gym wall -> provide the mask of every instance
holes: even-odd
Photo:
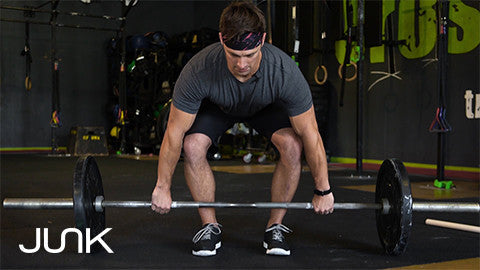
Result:
[[[24,87],[25,75],[25,57],[20,55],[25,43],[25,24],[0,21],[0,33],[1,59],[0,64],[1,82],[1,131],[0,148],[21,147],[51,147],[51,130],[50,126],[52,99],[52,79],[50,63],[50,46],[51,42],[50,26],[30,24],[30,44],[33,61],[31,67],[32,89],[28,91]],[[71,126],[103,126],[108,131],[113,124],[112,110],[108,105],[112,98],[112,89],[109,89],[108,78],[107,43],[116,33],[112,31],[98,31],[58,27],[57,32],[57,56],[60,60],[60,120],[63,126],[56,129],[58,146],[67,146]],[[162,31],[172,35],[205,27],[217,29],[219,15],[228,2],[224,1],[144,1],[140,0],[131,10],[127,16],[126,35],[143,34],[152,31]],[[94,1],[87,5],[79,1],[61,1],[57,9],[61,11],[74,11],[87,14],[121,16],[121,1]],[[119,28],[120,22],[99,19],[59,15],[57,19],[59,23],[109,28]],[[37,7],[47,1],[2,1],[2,6]],[[23,12],[1,9],[0,17],[21,20],[25,20]],[[51,14],[35,13],[35,17],[29,19],[36,21],[48,22]],[[41,9],[50,10],[50,3]]]
[[[397,40],[405,39],[409,46],[401,45],[393,47],[395,70],[402,80],[390,77],[374,84],[382,75],[371,73],[376,71],[389,72],[390,63],[388,46],[382,45],[365,48],[364,159],[382,159],[395,156],[407,162],[437,164],[437,134],[428,131],[438,105],[438,62],[426,60],[436,58],[435,0],[421,1],[417,16],[413,13],[415,1],[383,1],[381,20],[384,25],[388,14],[393,14],[393,38]],[[356,157],[356,81],[346,82],[344,107],[337,106],[341,82],[337,71],[345,50],[345,43],[341,41],[345,28],[342,1],[314,1],[310,3],[299,3],[300,52],[299,65],[313,90],[322,92],[329,102],[318,114],[329,114],[322,132],[331,155],[338,157]],[[51,76],[49,59],[50,43],[50,30],[48,26],[30,25],[30,44],[33,56],[32,71],[32,88],[29,92],[24,88],[25,70],[25,58],[19,55],[24,45],[24,24],[0,21],[1,37],[1,100],[1,134],[0,147],[25,147],[50,146]],[[451,0],[451,17],[453,24],[449,29],[448,82],[446,94],[446,118],[453,130],[446,135],[447,146],[446,165],[479,167],[480,131],[479,112],[475,113],[476,106],[480,106],[479,58],[480,52],[480,1]],[[108,89],[106,43],[115,34],[111,32],[59,28],[57,40],[60,63],[60,99],[62,127],[58,129],[60,147],[67,145],[70,126],[104,126],[107,130],[112,124],[112,117],[107,107],[112,90]],[[229,1],[140,1],[128,15],[126,34],[130,35],[159,30],[171,35],[205,27],[217,29],[219,15]],[[273,43],[291,54],[291,27],[287,1],[282,1],[274,1]],[[79,1],[60,2],[59,10],[119,16],[121,7],[117,1],[97,1],[87,6]],[[87,18],[71,18],[59,15],[58,21],[98,26],[115,27],[118,23]],[[327,85],[316,86],[313,73],[320,63],[321,55],[329,74]],[[331,3],[325,21],[321,22],[319,2]],[[24,19],[23,13],[1,10],[1,17]],[[327,33],[330,41],[322,45],[318,36],[328,22]],[[50,15],[37,13],[34,19],[48,21]],[[45,1],[23,1],[22,5],[37,6]],[[19,1],[2,1],[2,5],[18,5]],[[301,9],[301,5],[314,7],[314,11]],[[352,75],[350,66],[348,76]]]
[[[32,59],[31,70],[32,89],[27,91],[24,84],[26,67],[25,58],[19,53],[24,49],[25,37],[25,24],[1,21],[0,25],[1,33],[1,128],[1,147],[51,147],[51,130],[50,126],[52,102],[52,75],[50,62],[51,38],[50,26],[46,25],[30,24],[30,43]],[[58,146],[66,146],[71,126],[107,126],[109,118],[105,107],[110,91],[107,87],[107,69],[106,42],[113,36],[114,32],[66,28],[58,27],[56,33],[56,54],[59,59],[60,120],[63,127],[57,128]],[[61,1],[57,9],[61,11],[73,11],[99,15],[120,16],[120,1],[106,1],[86,5],[79,1]],[[58,23],[86,25],[96,27],[118,28],[119,22],[99,19],[58,15]],[[34,17],[24,17],[24,12],[1,9],[1,18],[49,22],[50,14],[36,12]],[[47,1],[2,1],[3,6],[36,7]],[[50,3],[41,9],[50,10]]]
[[[388,15],[392,13],[393,23],[393,40],[405,40],[405,45],[393,46],[393,58],[389,60],[389,51],[386,45],[365,47],[363,151],[365,159],[383,160],[388,157],[396,157],[409,162],[437,164],[437,133],[429,133],[429,127],[434,119],[439,102],[439,85],[436,20],[434,11],[436,1],[419,1],[418,16],[414,16],[415,1],[383,1],[380,12],[384,26]],[[450,1],[450,23],[448,47],[447,84],[445,94],[446,118],[452,129],[446,136],[446,165],[480,167],[480,161],[480,60],[480,1]],[[337,157],[356,157],[356,112],[357,80],[345,84],[344,107],[339,107],[338,103],[341,84],[338,69],[345,53],[345,37],[341,40],[345,28],[346,19],[342,12],[344,7],[341,1],[327,1],[329,8],[318,6],[322,1],[315,1],[315,15],[305,20],[300,18],[299,32],[311,31],[314,36],[307,36],[307,40],[301,40],[299,56],[300,68],[311,85],[322,92],[330,93],[335,103],[329,105],[328,121],[336,123],[325,130],[323,136],[327,135],[326,145],[331,151],[331,155]],[[322,63],[327,67],[328,79],[326,85],[318,86],[314,79],[314,70]],[[395,61],[395,71],[400,79],[391,76],[377,82],[375,81],[390,73],[390,61]],[[369,21],[378,19],[366,13],[365,21],[367,38],[372,29],[368,26]],[[328,40],[319,42],[322,29],[326,29]],[[316,13],[323,8],[326,13],[327,21],[322,21],[322,17]],[[315,45],[311,53],[308,44],[302,47],[302,43],[309,42]],[[354,68],[348,67],[347,77],[352,77]],[[300,1],[298,17],[302,15],[301,7],[304,1]],[[383,27],[381,38],[385,41],[385,27]],[[290,31],[292,25],[286,25],[284,31]],[[323,77],[321,70],[318,76]],[[418,29],[415,25],[417,19]],[[289,47],[283,48],[288,51]]]

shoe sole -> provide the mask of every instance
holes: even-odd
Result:
[[[268,249],[268,244],[265,242],[263,242],[263,246],[266,250],[266,254],[268,255],[285,256],[289,256],[290,254],[290,250],[286,250],[281,248],[276,248]]]
[[[200,250],[198,251],[192,250],[192,254],[196,256],[206,257],[207,256],[212,256],[216,255],[216,250],[220,248],[221,246],[221,242],[217,242],[219,243],[216,243],[215,248],[214,250]]]

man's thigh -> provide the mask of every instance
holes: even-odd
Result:
[[[291,123],[288,115],[286,110],[279,104],[275,103],[266,107],[245,121],[253,127],[256,131],[270,139],[275,132],[283,128],[292,128]]]
[[[211,140],[212,144],[217,145],[220,137],[222,135],[235,123],[235,119],[228,115],[223,112],[218,106],[214,104],[209,101],[203,101],[201,106],[196,116],[196,118],[191,128],[187,131],[185,135],[196,133],[200,133],[208,136]]]

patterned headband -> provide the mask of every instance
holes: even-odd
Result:
[[[237,38],[233,38],[229,39],[222,34],[222,38],[225,45],[231,49],[236,50],[250,50],[257,47],[258,46],[262,43],[263,33],[261,32],[256,33],[252,32],[248,32],[244,34],[243,34]]]

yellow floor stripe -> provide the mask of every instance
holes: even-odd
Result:
[[[269,173],[273,173],[275,168],[275,164],[249,164],[251,165],[246,164],[246,165],[224,166],[211,166],[212,171],[240,174],[248,174]],[[301,170],[305,172],[310,170],[308,166],[303,166]]]
[[[480,173],[480,168],[478,167],[453,166],[449,165],[445,165],[445,169],[448,170],[456,171],[475,172]],[[436,164],[412,163],[414,162],[403,162],[405,166],[410,167],[416,168],[431,169],[436,169]],[[356,163],[356,159],[354,158],[336,157],[331,157],[331,162],[342,163],[350,163],[354,164]],[[379,164],[383,164],[383,160],[366,159],[362,159],[363,163]]]
[[[269,173],[273,173],[275,168],[275,164],[246,164],[242,165],[222,166],[211,166],[211,169],[214,171],[231,173],[240,174],[248,174]],[[334,171],[347,170],[341,167],[329,166],[328,171]],[[310,170],[309,166],[302,166],[302,172],[309,172]]]
[[[158,155],[137,155],[121,154],[123,155],[118,155],[115,157],[128,159],[141,160],[158,160]]]
[[[387,268],[392,270],[409,269],[419,269],[434,270],[438,270],[449,269],[447,270],[456,269],[470,269],[468,270],[480,269],[480,258],[472,258],[468,259],[463,259],[443,262],[427,264],[419,265],[415,265],[403,267],[393,268]]]
[[[465,198],[480,197],[480,183],[477,181],[468,181],[454,180],[455,188],[448,190],[444,189],[440,189],[433,186],[433,182],[415,182],[411,183],[412,196],[417,199],[436,200],[452,199]],[[353,185],[349,186],[340,186],[343,188],[371,192],[375,192],[375,185]]]
[[[211,166],[212,170],[214,171],[232,173],[240,174],[261,173],[271,173],[274,171],[275,165],[273,164],[266,164],[264,165],[255,164],[251,165],[231,166]]]

